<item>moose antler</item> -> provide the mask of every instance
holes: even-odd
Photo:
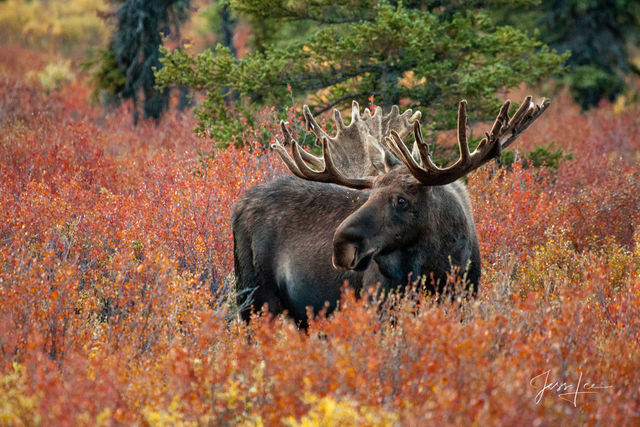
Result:
[[[543,99],[540,104],[532,103],[532,96],[527,96],[513,116],[509,118],[508,111],[510,107],[510,100],[504,103],[491,129],[480,142],[473,154],[469,152],[467,133],[467,125],[466,100],[460,101],[458,109],[458,143],[461,157],[452,165],[446,168],[439,168],[433,162],[430,156],[428,146],[423,139],[419,122],[414,122],[414,131],[417,149],[421,163],[418,164],[403,142],[399,133],[394,131],[390,132],[391,137],[384,138],[388,147],[405,165],[414,177],[419,180],[422,184],[431,186],[448,184],[453,182],[492,159],[499,156],[502,150],[506,148],[550,106],[549,99]]]
[[[334,120],[337,130],[336,136],[331,137],[320,127],[306,105],[302,108],[308,130],[315,134],[322,146],[322,156],[318,157],[302,149],[291,135],[285,122],[280,123],[284,138],[283,142],[278,141],[271,146],[276,150],[292,173],[304,179],[338,184],[359,189],[371,187],[375,173],[386,170],[385,166],[398,161],[384,145],[383,141],[392,131],[404,138],[411,132],[413,122],[419,121],[422,113],[408,110],[401,115],[397,106],[393,107],[388,115],[383,116],[381,107],[377,107],[372,115],[368,108],[361,117],[358,103],[354,101],[352,105],[352,122],[346,127],[339,111],[334,109]],[[291,156],[284,148],[291,144]],[[309,165],[313,166],[319,170],[311,169]]]

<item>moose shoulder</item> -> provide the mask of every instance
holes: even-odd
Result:
[[[444,170],[434,165],[420,131],[420,113],[408,110],[400,116],[397,106],[385,117],[378,108],[373,115],[367,109],[361,117],[358,105],[354,101],[351,124],[345,126],[339,113],[335,112],[337,135],[331,138],[317,124],[306,106],[304,112],[307,125],[322,144],[323,156],[317,157],[301,149],[282,122],[284,141],[273,146],[294,175],[249,189],[238,201],[233,212],[233,224],[236,282],[241,318],[248,320],[252,311],[259,310],[266,302],[273,315],[285,311],[304,327],[307,321],[307,306],[316,312],[327,306],[328,313],[335,308],[345,281],[356,290],[378,283],[384,289],[391,289],[422,278],[429,289],[441,292],[453,267],[465,273],[467,287],[473,293],[477,291],[481,270],[479,249],[471,207],[465,186],[458,179],[495,157],[543,112],[549,104],[547,100],[536,106],[528,96],[511,119],[508,114],[509,102],[504,104],[491,130],[472,154],[467,147],[466,103],[461,101],[458,113],[458,140],[461,159]],[[416,140],[411,154],[402,141],[413,130]],[[291,145],[291,154],[284,148]]]

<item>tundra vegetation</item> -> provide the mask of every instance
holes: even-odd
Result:
[[[35,81],[24,80],[25,71],[42,60],[27,51],[5,46],[0,57],[13,59],[2,63],[0,155],[0,367],[0,415],[3,424],[246,424],[376,424],[411,423],[468,424],[474,421],[493,424],[614,421],[622,425],[633,423],[639,409],[640,235],[638,228],[640,196],[638,109],[634,106],[618,111],[606,104],[584,115],[567,97],[558,97],[542,118],[515,145],[524,152],[552,140],[575,157],[560,162],[559,167],[524,168],[518,161],[508,170],[490,164],[470,174],[468,181],[483,262],[483,282],[475,302],[434,304],[422,295],[396,303],[393,324],[380,317],[376,306],[347,292],[341,312],[311,321],[306,335],[285,318],[255,321],[249,326],[235,319],[229,299],[233,267],[230,215],[235,200],[248,188],[286,173],[275,154],[231,147],[211,158],[193,156],[209,142],[191,134],[195,122],[181,114],[158,124],[143,122],[133,129],[127,107],[99,120],[101,113],[85,103],[89,90],[78,82],[46,95]],[[551,392],[535,403],[541,383],[530,384],[531,378],[548,370],[551,378],[576,383],[579,376],[591,383],[614,386],[597,394],[579,395],[576,407]]]
[[[553,105],[509,149],[518,154],[509,168],[490,163],[469,174],[467,185],[472,204],[483,265],[482,285],[475,301],[438,303],[419,293],[395,302],[385,319],[375,303],[346,291],[340,311],[310,320],[306,334],[284,315],[272,319],[267,312],[247,325],[238,320],[233,295],[231,208],[247,189],[289,174],[276,154],[263,148],[264,135],[280,135],[275,117],[284,114],[264,106],[242,132],[247,145],[211,152],[212,141],[192,134],[197,121],[186,114],[170,114],[159,123],[142,120],[134,128],[130,102],[108,113],[87,101],[91,91],[72,63],[67,77],[60,78],[45,69],[59,59],[56,40],[43,51],[7,43],[0,45],[0,425],[471,425],[636,424],[640,410],[640,173],[640,108],[635,103],[602,103],[584,114],[567,92],[553,94]],[[294,126],[301,121],[301,106],[288,104],[286,119]],[[26,6],[44,8],[44,2],[4,1],[0,7]],[[452,131],[436,133],[438,145],[456,140]],[[579,382],[586,394],[557,396]],[[547,371],[552,387],[538,398]],[[558,156],[540,156],[540,147],[551,147]],[[86,29],[73,36],[93,37],[95,33]],[[303,142],[306,133],[298,127],[293,133]],[[511,99],[523,99],[519,88],[510,94]],[[45,87],[49,76],[57,84]]]

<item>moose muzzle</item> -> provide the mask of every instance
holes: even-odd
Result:
[[[365,241],[361,236],[345,230],[338,229],[334,236],[333,245],[333,255],[332,260],[334,268],[361,271],[365,270],[369,265],[376,250],[375,248],[367,248]]]

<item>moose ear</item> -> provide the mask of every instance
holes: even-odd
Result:
[[[392,169],[401,164],[400,160],[395,156],[388,151],[384,149],[383,163],[384,161],[384,168],[385,172],[389,172]]]
[[[373,136],[369,135],[367,138],[368,143],[366,146],[368,157],[371,162],[373,170],[371,173],[377,172],[378,173],[386,173],[396,166],[400,164],[400,160],[387,150],[387,149],[377,142]]]
[[[372,158],[373,167],[379,172],[388,173],[392,169],[401,164],[400,160],[386,149],[382,148],[379,151],[379,156],[373,157]]]

